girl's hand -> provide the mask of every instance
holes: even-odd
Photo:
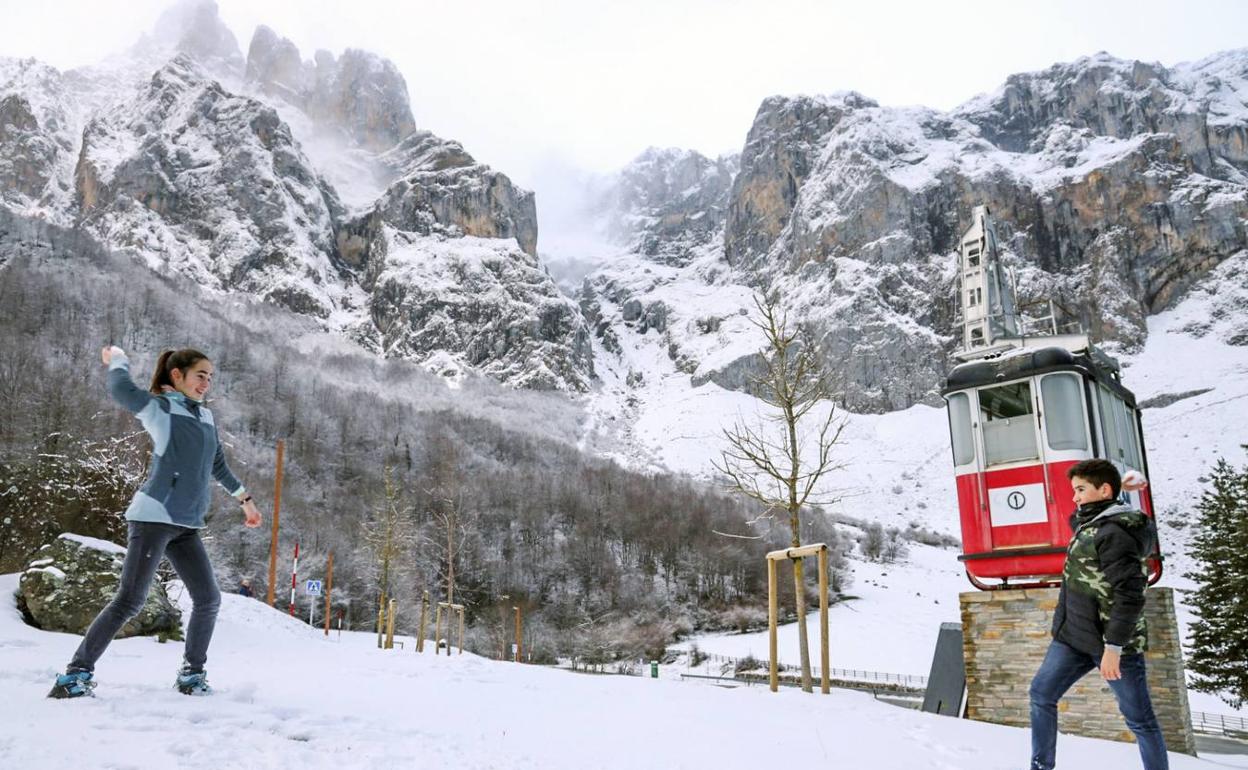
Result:
[[[105,346],[101,352],[101,357],[102,361],[105,365],[109,365],[111,361],[112,354],[111,350],[111,346]]]
[[[245,518],[244,524],[248,528],[255,528],[261,525],[262,519],[262,514],[251,499],[242,505]]]

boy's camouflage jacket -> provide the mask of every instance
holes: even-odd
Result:
[[[1152,553],[1156,530],[1152,520],[1136,509],[1110,501],[1083,506],[1072,516],[1071,525],[1074,533],[1068,547],[1061,588],[1052,628],[1054,638],[1099,659],[1106,643],[1120,645],[1125,656],[1147,650],[1147,629],[1143,613],[1147,573],[1146,559]]]

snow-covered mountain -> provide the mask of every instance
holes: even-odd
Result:
[[[292,44],[264,26],[256,31],[245,57],[211,1],[177,5],[129,52],[66,74],[32,60],[0,60],[0,202],[15,213],[81,228],[106,246],[131,253],[159,271],[185,276],[212,290],[250,293],[320,322],[378,353],[421,361],[441,372],[482,371],[514,385],[583,392],[594,376],[586,326],[575,302],[561,295],[536,258],[537,229],[534,196],[465,152],[461,145],[416,128],[403,78],[391,62],[366,51],[348,50],[338,57],[322,50],[306,63]]]
[[[761,103],[726,198],[690,195],[689,190],[719,190],[722,168],[703,158],[701,180],[668,186],[679,153],[647,153],[617,176],[617,191],[599,198],[621,204],[606,221],[634,226],[622,243],[629,255],[608,264],[588,281],[593,295],[582,306],[619,306],[618,323],[596,326],[609,346],[622,328],[656,329],[676,368],[727,387],[739,386],[751,350],[728,362],[693,353],[700,332],[741,308],[740,287],[779,291],[795,319],[810,323],[851,410],[888,411],[919,403],[935,404],[954,339],[952,253],[975,205],[987,204],[993,212],[1023,302],[1052,297],[1059,305],[1059,323],[1080,323],[1101,343],[1121,351],[1139,350],[1147,334],[1146,317],[1168,307],[1215,265],[1248,247],[1248,156],[1244,151],[1248,117],[1248,49],[1170,68],[1098,55],[1011,78],[1002,88],[947,113],[925,108],[889,108],[857,93],[770,98]],[[680,211],[680,221],[694,220],[686,201],[706,199],[702,221],[724,221],[723,236],[701,240],[703,259],[672,262],[659,247],[670,219],[649,212]]]

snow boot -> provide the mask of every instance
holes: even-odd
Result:
[[[211,694],[212,690],[207,681],[206,673],[202,670],[195,671],[187,664],[183,664],[178,674],[174,687],[182,694],[196,696],[206,696]]]
[[[90,696],[96,685],[94,681],[92,672],[83,670],[74,670],[58,676],[52,689],[48,694],[48,698],[63,699]]]

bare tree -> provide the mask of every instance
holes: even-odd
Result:
[[[464,514],[464,487],[462,477],[463,471],[457,445],[447,434],[440,432],[431,437],[429,471],[431,486],[424,490],[427,502],[427,514],[433,525],[433,532],[424,539],[439,551],[444,568],[445,601],[452,605],[455,600],[455,570],[468,522]]]
[[[410,510],[403,499],[402,491],[394,480],[392,467],[386,465],[383,474],[383,498],[381,506],[374,517],[364,525],[364,538],[372,551],[377,565],[377,584],[379,596],[379,607],[385,608],[391,594],[392,574],[400,563],[400,557],[411,549],[415,537],[414,526]],[[382,629],[378,626],[378,644],[380,648]]]
[[[793,547],[801,547],[801,512],[804,505],[825,505],[833,501],[815,494],[819,481],[827,473],[842,466],[833,461],[832,452],[845,425],[832,403],[834,396],[812,340],[800,327],[791,325],[776,296],[755,297],[757,316],[750,321],[764,333],[763,363],[759,372],[751,378],[751,393],[774,411],[755,425],[739,422],[723,432],[730,446],[714,467],[728,478],[730,489],[764,505],[763,518],[772,518],[779,512],[787,512]],[[808,635],[805,620],[805,597],[802,559],[794,560],[794,576],[803,690],[812,692]],[[813,410],[826,404],[829,408],[825,417],[815,421],[817,430],[809,430]],[[814,433],[814,459],[806,463],[802,453]]]

